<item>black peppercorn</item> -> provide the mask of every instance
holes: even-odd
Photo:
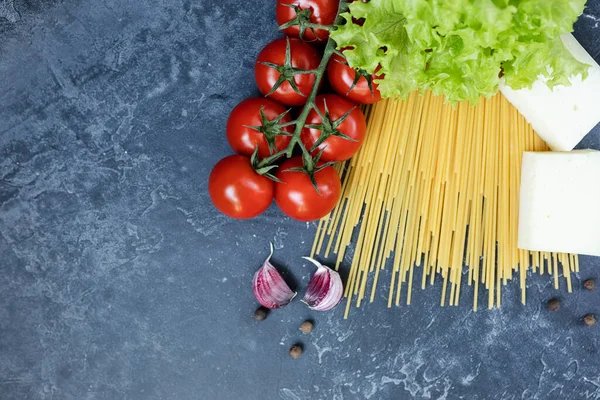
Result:
[[[551,311],[558,311],[560,308],[560,300],[556,298],[555,298],[548,301],[547,306],[548,310]]]
[[[590,327],[595,325],[596,321],[595,316],[592,314],[588,314],[586,315],[585,315],[583,320],[585,325]]]
[[[302,354],[303,353],[303,349],[301,344],[296,344],[292,346],[289,352],[290,356],[295,359],[299,358]]]
[[[262,321],[266,319],[268,315],[269,311],[267,308],[260,306],[262,307],[257,308],[254,314],[254,319],[258,321]]]
[[[310,334],[313,328],[313,322],[311,321],[306,321],[301,324],[300,329],[304,334]]]

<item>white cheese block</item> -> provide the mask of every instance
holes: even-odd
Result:
[[[570,152],[525,152],[523,156],[520,198],[518,245],[520,249],[554,252],[562,252],[600,256],[600,151],[590,150],[581,150]]]
[[[600,67],[570,33],[560,36],[565,46],[577,60],[590,65],[588,77],[583,81],[580,74],[569,79],[573,86],[559,85],[550,90],[544,82],[543,77],[534,83],[531,89],[524,89],[514,90],[501,82],[500,89],[504,95],[520,112],[544,141],[555,151],[571,151],[600,121]]]

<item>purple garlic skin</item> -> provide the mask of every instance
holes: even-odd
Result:
[[[274,266],[270,263],[270,259],[273,253],[273,247],[271,243],[271,253],[260,268],[255,273],[253,281],[253,289],[254,295],[259,303],[263,306],[270,309],[274,309],[282,307],[290,303],[292,299],[296,296],[296,292],[293,292],[286,283],[281,275]]]
[[[343,293],[343,284],[340,275],[334,270],[321,264],[317,261],[308,257],[303,257],[317,266],[317,270],[311,278],[306,292],[302,302],[306,303],[310,309],[317,311],[326,311],[335,307],[341,300]]]

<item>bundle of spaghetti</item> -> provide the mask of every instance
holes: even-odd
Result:
[[[487,290],[488,308],[501,305],[501,287],[518,274],[521,290],[521,301],[525,304],[527,271],[552,274],[557,289],[560,275],[566,280],[567,289],[571,292],[571,273],[578,271],[577,255],[518,250],[517,243],[521,157],[524,151],[547,151],[548,147],[519,113],[501,94],[480,101],[476,106],[461,102],[454,107],[444,103],[444,99],[427,92],[423,94],[412,93],[406,101],[384,100],[366,109],[368,124],[367,136],[361,150],[345,165],[338,167],[343,176],[342,196],[337,208],[319,222],[312,252],[328,258],[332,252],[337,254],[336,270],[346,258],[351,259],[345,293],[347,300],[345,318],[354,298],[358,308],[367,295],[372,303],[383,269],[389,276],[388,306],[399,305],[405,288],[406,303],[411,304],[412,285],[432,285],[441,278],[441,304],[458,305],[461,289],[465,284],[473,289],[473,309],[477,311],[480,284]],[[353,254],[345,255],[349,247],[353,247]]]

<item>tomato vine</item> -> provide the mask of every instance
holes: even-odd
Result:
[[[234,108],[228,119],[226,131],[229,145],[240,156],[223,158],[213,169],[209,177],[209,192],[214,205],[225,214],[237,218],[246,218],[254,216],[265,210],[273,199],[285,215],[304,221],[321,218],[331,211],[341,196],[341,179],[332,165],[337,162],[348,160],[359,150],[366,133],[366,118],[356,103],[370,104],[378,100],[376,94],[376,82],[371,85],[372,76],[367,76],[340,62],[345,60],[335,41],[329,36],[345,22],[343,16],[348,9],[349,0],[276,0],[276,16],[279,28],[287,36],[269,42],[258,54],[254,71],[258,89],[266,97],[245,99]],[[344,67],[343,73],[336,73],[329,79],[334,93],[319,93],[326,73]],[[293,120],[287,107],[301,107]],[[319,41],[320,53],[310,42]]]
[[[275,66],[265,63],[265,65],[278,69],[281,74],[276,85],[280,85],[285,81],[289,81],[294,91],[299,92],[295,86],[293,79],[296,74],[314,74],[315,82],[297,119],[287,124],[294,126],[294,131],[289,144],[286,148],[255,162],[256,171],[263,171],[283,156],[290,158],[297,145],[301,149],[304,166],[304,171],[308,174],[316,189],[314,174],[324,166],[320,165],[317,169],[317,163],[322,152],[313,157],[300,138],[308,116],[311,110],[316,109],[315,100],[319,90],[320,84],[325,74],[330,58],[335,54],[342,55],[336,48],[334,39],[328,38],[318,67],[314,70],[307,70],[293,69],[291,65]],[[297,7],[293,9],[298,13],[303,13],[294,20],[278,27],[283,30],[297,23],[303,33],[308,28],[316,28],[329,31],[335,30],[337,24],[344,20],[339,15],[347,10],[348,3],[342,0],[339,5],[336,20],[333,25],[326,25],[311,26],[306,23],[311,16],[306,14],[309,9],[301,10]],[[329,121],[324,119],[321,125],[326,126],[334,125],[336,121]],[[289,41],[286,51],[286,64],[289,64]],[[274,86],[271,93],[276,90],[278,86]],[[334,164],[330,162],[325,165]]]

